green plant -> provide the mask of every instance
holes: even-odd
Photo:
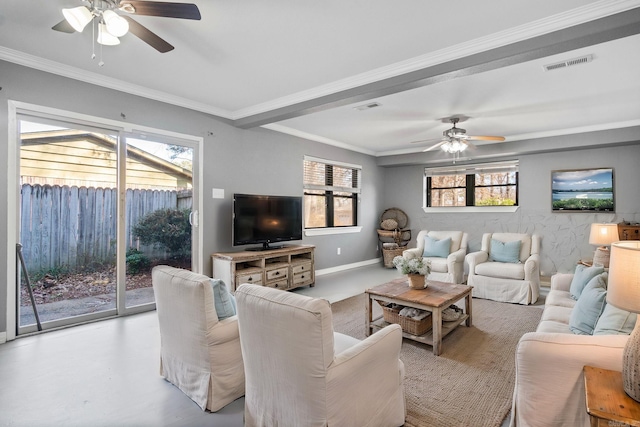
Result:
[[[151,263],[147,256],[142,252],[135,248],[129,248],[126,253],[127,272],[131,274],[137,274],[141,272],[149,269]]]
[[[191,252],[191,226],[189,222],[189,210],[167,209],[159,209],[143,217],[133,228],[133,234],[140,239],[141,243],[145,245],[154,245],[169,252],[172,257],[179,259],[190,257]]]

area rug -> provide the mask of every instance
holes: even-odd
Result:
[[[524,306],[473,298],[473,325],[468,327],[461,325],[444,338],[442,354],[434,357],[431,346],[403,339],[400,359],[405,363],[405,393],[407,408],[406,427],[422,427],[499,426],[510,410],[515,377],[515,351],[519,338],[526,332],[534,331],[541,317],[542,306]],[[365,338],[364,330],[366,296],[363,294],[332,304],[334,330],[361,339]],[[374,302],[374,317],[381,315],[381,308]]]

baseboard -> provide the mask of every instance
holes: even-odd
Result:
[[[315,273],[316,276],[320,276],[328,274],[347,270],[383,262],[381,258],[374,259],[348,264],[338,266],[319,270],[316,270]]]
[[[6,332],[0,332],[0,344],[2,344],[6,343],[6,340],[7,336]]]

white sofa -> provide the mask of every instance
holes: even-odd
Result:
[[[576,301],[572,299],[569,292],[573,274],[557,274],[551,277],[551,289],[546,299],[544,311],[536,332],[528,333],[521,338],[516,351],[516,376],[510,427],[517,427],[589,427],[590,421],[586,409],[583,370],[585,365],[618,371],[622,371],[622,354],[629,335],[574,335],[569,327],[569,320]]]
[[[465,260],[468,265],[467,285],[473,286],[472,297],[526,305],[535,303],[539,297],[540,281],[540,247],[541,241],[540,236],[521,233],[484,233],[482,239],[481,250],[467,254]],[[499,262],[491,259],[492,249],[492,242],[494,240],[505,243],[520,241],[520,252],[518,258],[519,262]]]
[[[425,245],[425,237],[428,236],[434,239],[439,240],[451,238],[449,253],[447,257],[423,257],[431,264],[431,272],[428,277],[431,280],[461,284],[464,280],[464,260],[467,252],[468,238],[468,234],[461,231],[435,231],[421,230],[416,239],[417,247],[403,251],[403,257],[407,259],[413,259],[423,256]]]

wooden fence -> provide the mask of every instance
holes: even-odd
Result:
[[[109,188],[96,188],[23,184],[21,194],[21,210],[20,241],[27,268],[30,273],[61,268],[71,271],[79,271],[101,264],[114,264],[116,251],[116,212],[117,190]],[[132,227],[144,216],[158,209],[191,209],[192,201],[191,191],[143,190],[136,189],[126,191],[126,248],[133,247],[142,250],[149,258],[164,258],[167,254],[152,247],[141,245],[131,232]]]

